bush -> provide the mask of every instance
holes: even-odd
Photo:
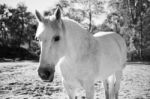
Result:
[[[31,52],[26,49],[19,47],[12,47],[4,46],[0,46],[0,58],[2,59],[6,59],[4,58],[9,59],[17,60],[15,59],[20,60],[38,60],[38,56],[35,54]]]

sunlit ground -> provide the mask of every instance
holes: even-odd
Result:
[[[61,82],[61,77],[59,73],[57,72],[55,76],[55,79],[53,83],[46,83],[41,81],[37,74],[38,63],[24,61],[26,62],[4,63],[0,63],[0,99],[68,99],[66,92]],[[150,99],[150,65],[138,64],[129,64],[125,69],[123,75],[120,92],[119,95],[119,99]],[[105,99],[103,86],[99,81],[95,86],[95,90],[96,94],[95,95],[95,99]],[[81,91],[83,93],[79,94],[80,97],[85,93]]]

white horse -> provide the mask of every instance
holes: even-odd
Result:
[[[81,88],[85,89],[87,99],[94,99],[94,83],[98,80],[99,80],[103,81],[105,92],[106,99],[118,99],[118,91],[120,86],[120,82],[123,68],[124,68],[126,60],[126,46],[125,42],[122,37],[115,33],[111,32],[100,32],[93,35],[83,28],[76,22],[70,19],[66,19],[61,17],[61,12],[59,8],[54,12],[56,13],[48,18],[43,17],[37,10],[36,12],[36,16],[39,23],[37,31],[36,36],[39,41],[41,46],[41,50],[40,61],[38,72],[39,76],[44,80],[49,82],[53,81],[55,69],[56,64],[59,62],[63,78],[63,83],[70,99],[77,99],[76,96],[76,89]]]

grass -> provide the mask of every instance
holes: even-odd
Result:
[[[53,82],[51,83],[46,83],[41,80],[38,76],[37,72],[38,64],[37,62],[21,61],[23,62],[6,62],[0,63],[0,99],[68,99],[67,94],[65,90],[61,81],[61,74],[56,70],[55,78]],[[123,72],[123,78],[122,76],[121,86],[119,94],[119,99],[150,99],[150,65],[132,63],[132,64],[129,63]],[[95,84],[95,93],[96,91],[95,98],[98,99],[105,99],[104,90],[103,86],[100,81],[96,83],[98,84]],[[85,93],[81,91],[82,93],[78,95],[82,95]]]

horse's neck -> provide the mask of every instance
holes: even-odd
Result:
[[[75,58],[79,60],[81,59],[79,58],[83,58],[81,57],[88,53],[88,49],[89,51],[91,47],[94,47],[91,45],[95,45],[93,43],[93,36],[87,31],[81,27],[76,23],[73,23],[69,21],[65,23],[66,25],[66,40],[69,40],[67,41],[68,49],[69,54],[68,54],[70,59]]]

